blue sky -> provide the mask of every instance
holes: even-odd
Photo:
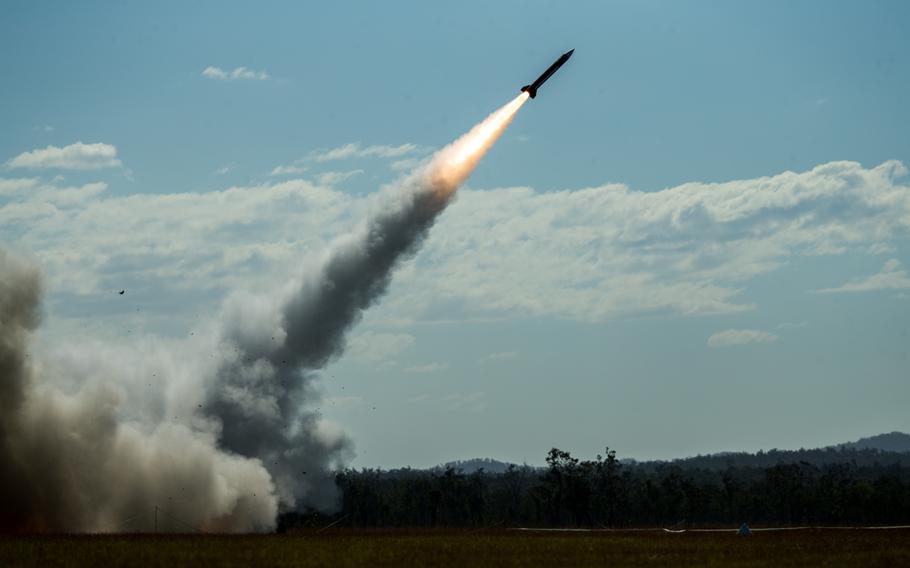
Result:
[[[371,195],[507,101],[563,51],[576,47],[574,57],[521,113],[441,220],[420,254],[401,268],[386,300],[353,331],[349,352],[325,371],[324,415],[357,443],[356,465],[425,465],[478,455],[538,463],[552,445],[590,456],[608,444],[624,457],[672,457],[719,450],[815,446],[910,426],[910,275],[910,191],[904,166],[910,164],[910,5],[904,2],[629,2],[371,3],[4,3],[0,9],[0,238],[6,246],[34,255],[47,273],[48,294],[42,338],[55,346],[81,335],[138,343],[185,337],[199,329],[230,292],[273,289],[370,212]]]

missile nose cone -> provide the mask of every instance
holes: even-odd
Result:
[[[573,48],[565,54],[566,58],[571,57],[574,52],[574,48]]]

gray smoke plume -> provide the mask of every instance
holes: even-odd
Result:
[[[276,303],[263,298],[236,297],[227,304],[221,328],[221,341],[233,355],[218,369],[208,390],[206,414],[221,423],[220,443],[229,451],[261,458],[275,480],[282,503],[291,507],[303,496],[308,504],[321,508],[331,507],[336,495],[330,466],[340,463],[350,451],[346,437],[321,434],[316,416],[304,403],[315,398],[314,373],[343,352],[346,332],[359,320],[362,314],[386,292],[394,268],[403,260],[414,254],[435,220],[482,157],[507,126],[527,97],[522,95],[493,114],[455,142],[437,153],[428,164],[395,186],[382,205],[358,232],[337,242],[329,250],[320,266],[289,286]]]
[[[334,483],[325,464],[338,463],[349,451],[349,442],[343,436],[320,437],[315,414],[303,404],[315,397],[313,382],[317,371],[343,352],[345,333],[386,290],[396,263],[414,253],[435,219],[449,200],[450,194],[419,191],[414,185],[403,189],[403,200],[374,216],[356,236],[346,238],[332,247],[319,269],[302,277],[273,307],[261,299],[235,298],[228,305],[221,340],[233,350],[234,356],[224,361],[212,381],[205,413],[222,423],[220,443],[228,450],[244,455],[260,457],[274,477],[283,503],[293,504],[298,497],[309,495],[308,504],[321,508],[329,508],[334,500]]]
[[[0,249],[0,531],[149,531],[156,510],[161,530],[253,531],[273,529],[278,510],[304,504],[327,510],[335,504],[332,470],[352,454],[349,438],[326,426],[312,407],[320,399],[316,373],[343,351],[346,333],[386,291],[394,268],[416,250],[434,222],[486,151],[495,142],[527,97],[524,93],[437,154],[427,165],[395,186],[375,213],[357,232],[333,244],[315,270],[309,270],[274,296],[233,295],[226,301],[220,315],[206,333],[186,341],[155,340],[116,346],[82,339],[35,357],[29,356],[30,338],[39,323],[41,277],[35,265]]]

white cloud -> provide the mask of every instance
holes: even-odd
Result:
[[[414,170],[424,162],[426,161],[426,158],[411,157],[393,161],[389,165],[390,169],[394,171],[399,172]]]
[[[361,168],[356,170],[346,171],[335,171],[323,172],[316,176],[317,183],[320,185],[333,186],[353,177],[365,173]]]
[[[10,196],[30,190],[38,185],[39,181],[37,178],[22,178],[6,179],[0,178],[0,196]]]
[[[358,358],[373,362],[387,360],[398,355],[414,346],[416,342],[415,337],[409,334],[399,333],[380,333],[368,331],[352,337],[348,343],[348,349],[351,355]]]
[[[486,408],[488,403],[486,395],[483,391],[463,394],[459,393],[448,395],[442,398],[442,402],[446,404],[449,410],[461,412],[476,413],[482,412]]]
[[[854,162],[832,162],[801,173],[787,172],[771,177],[712,184],[690,183],[657,192],[640,192],[615,184],[570,191],[542,192],[520,187],[487,191],[461,190],[457,200],[431,233],[413,268],[407,268],[397,275],[396,289],[408,292],[392,295],[382,311],[405,322],[423,318],[444,303],[468,317],[549,315],[592,322],[635,313],[721,314],[752,310],[756,306],[740,297],[754,277],[773,271],[795,257],[830,254],[833,250],[864,252],[871,243],[892,242],[908,234],[910,227],[910,189],[894,181],[907,172],[898,161],[867,169]]]
[[[414,153],[421,149],[416,145],[409,143],[402,144],[398,146],[382,145],[374,145],[363,147],[358,143],[350,143],[339,147],[325,151],[311,154],[309,158],[317,162],[322,162],[333,161],[351,158],[376,157],[383,158],[395,158]]]
[[[7,168],[49,169],[53,168],[64,169],[87,170],[120,167],[122,162],[117,158],[117,150],[115,146],[103,143],[86,144],[80,141],[62,148],[51,145],[43,149],[36,149],[19,155],[7,162]]]
[[[889,254],[896,252],[896,248],[892,245],[885,243],[872,243],[867,249],[868,254],[876,255]]]
[[[866,255],[873,244],[895,247],[910,233],[910,188],[895,181],[905,170],[895,161],[870,169],[853,162],[834,162],[803,172],[715,184],[691,183],[656,192],[639,192],[618,184],[550,193],[522,187],[464,191],[441,217],[415,258],[403,264],[394,277],[388,297],[365,316],[372,328],[412,322],[545,316],[590,321],[650,313],[693,315],[743,312],[755,307],[745,294],[754,278],[807,255],[829,254],[833,249]],[[73,189],[37,180],[0,180],[0,237],[35,252],[48,270],[51,289],[83,294],[140,284],[170,299],[153,315],[162,326],[203,311],[226,289],[260,289],[276,285],[317,257],[330,240],[359,225],[381,198],[348,194],[305,179],[197,193],[121,195],[90,184]],[[885,277],[902,279],[903,269],[891,263]],[[78,300],[61,298],[60,309],[77,309]]]
[[[202,71],[202,76],[212,79],[221,80],[265,80],[269,78],[268,72],[262,71],[255,71],[242,66],[229,71],[214,66],[210,66]]]
[[[345,171],[328,171],[319,173],[314,175],[315,180],[318,185],[327,186],[333,186],[365,172],[361,169]],[[300,175],[308,171],[309,167],[300,165],[298,161],[290,165],[281,165],[274,167],[268,175],[272,177],[277,177],[289,175]]]
[[[712,334],[707,341],[707,345],[712,348],[728,347],[753,343],[768,343],[777,341],[778,337],[771,333],[759,330],[743,329],[729,329]]]
[[[426,364],[411,366],[404,369],[406,372],[418,374],[426,374],[444,371],[448,369],[448,363],[432,362]]]
[[[68,206],[82,203],[100,194],[106,190],[108,186],[105,182],[94,182],[78,187],[72,187],[62,188],[48,194],[46,198],[60,206]]]
[[[902,270],[900,261],[896,259],[890,259],[884,264],[883,268],[879,273],[860,279],[855,280],[838,287],[816,290],[817,293],[838,293],[865,292],[887,290],[899,290],[910,289],[910,278],[906,270]]]
[[[217,169],[212,173],[215,175],[224,175],[228,173],[233,169],[233,165],[229,164]]]
[[[298,175],[303,173],[307,171],[307,167],[303,166],[293,165],[280,165],[273,168],[269,174],[271,176]]]
[[[387,145],[373,145],[364,147],[359,143],[349,143],[332,149],[314,152],[287,165],[278,165],[270,172],[269,176],[294,175],[301,174],[307,171],[308,167],[302,164],[309,162],[323,163],[358,158],[381,158],[386,159],[403,158],[392,162],[389,167],[396,171],[409,170],[414,168],[425,160],[415,156],[405,157],[414,154],[425,154],[429,149],[409,143],[402,144],[397,146]],[[325,176],[328,181],[323,183],[334,183],[363,172],[363,170],[354,170],[346,172],[327,172],[319,175]],[[347,176],[340,179],[340,175]]]
[[[514,351],[506,351],[502,352],[491,353],[481,358],[478,362],[484,362],[499,361],[512,360],[517,359],[518,353]]]
[[[43,184],[25,193],[14,195],[9,203],[0,202],[0,239],[15,239],[20,246],[34,251],[48,272],[52,288],[72,294],[86,294],[123,286],[124,280],[168,292],[172,298],[186,297],[190,305],[176,305],[156,317],[189,317],[203,308],[190,299],[203,290],[224,289],[248,289],[269,285],[288,277],[306,256],[317,254],[332,238],[349,230],[365,213],[366,203],[354,202],[347,196],[300,179],[277,184],[233,188],[203,193],[106,195],[103,184],[88,184],[77,189]],[[221,297],[209,295],[214,306]]]

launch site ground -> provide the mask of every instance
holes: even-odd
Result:
[[[816,529],[757,533],[744,538],[731,533],[597,532],[530,532],[499,529],[486,531],[385,529],[381,530],[333,529],[321,532],[307,531],[284,535],[154,535],[0,536],[0,566],[118,566],[122,565],[159,566],[417,566],[697,566],[702,567],[801,566],[910,566],[910,529],[884,530]]]

